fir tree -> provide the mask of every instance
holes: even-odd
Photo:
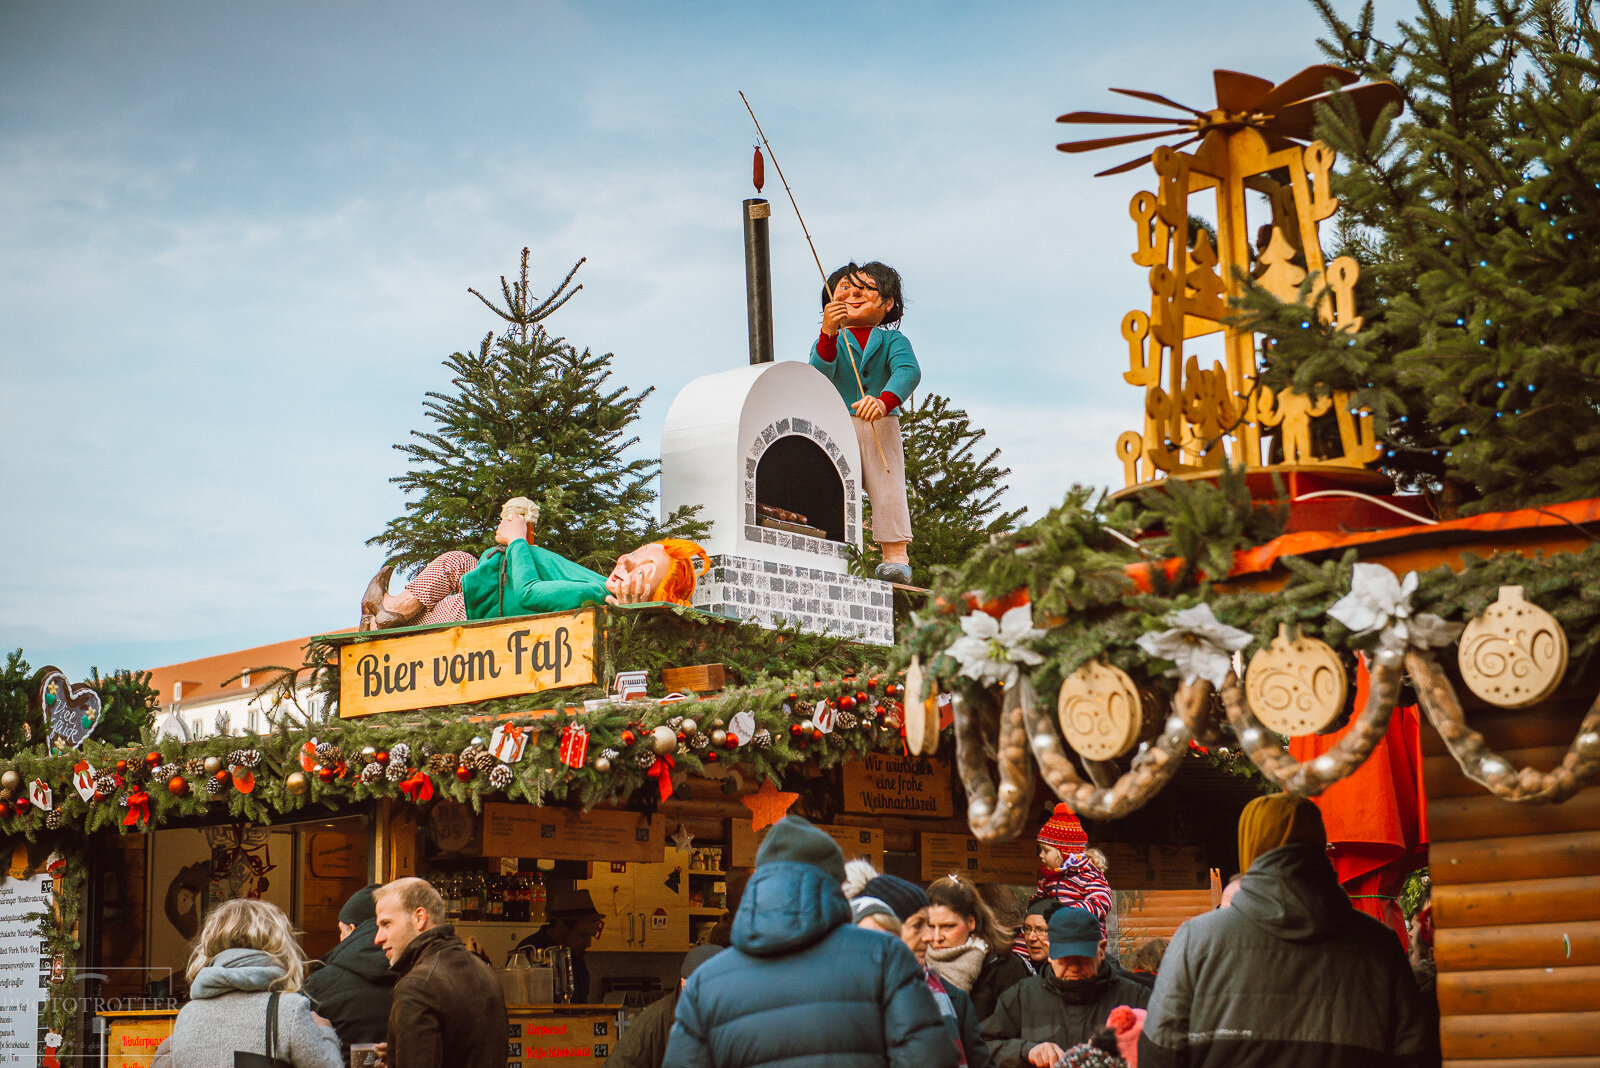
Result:
[[[933,567],[957,567],[993,534],[1012,530],[1026,510],[1002,511],[999,501],[1008,488],[1003,481],[1010,471],[996,465],[1001,452],[994,448],[980,459],[974,451],[987,432],[972,426],[967,411],[951,406],[949,398],[932,393],[914,407],[909,401],[899,414],[904,449],[907,493],[913,534],[911,557],[920,578],[931,578]],[[869,540],[861,561],[863,573],[870,575],[881,557],[876,545]],[[870,500],[863,509],[870,524]]]
[[[1351,389],[1374,410],[1386,450],[1380,462],[1403,487],[1434,490],[1441,511],[1466,513],[1600,495],[1600,260],[1593,252],[1600,240],[1600,43],[1589,4],[1536,0],[1421,0],[1416,18],[1400,24],[1389,42],[1379,38],[1370,1],[1353,24],[1340,20],[1330,0],[1312,0],[1332,34],[1321,46],[1330,60],[1367,78],[1393,81],[1403,91],[1405,110],[1364,131],[1350,103],[1336,98],[1322,113],[1317,131],[1343,158],[1334,186],[1344,213],[1332,253],[1350,254],[1362,265],[1357,297],[1365,323],[1357,336],[1317,329],[1305,303],[1287,306],[1256,290],[1245,302],[1273,347],[1263,381],[1270,386],[1292,381],[1301,390]],[[1305,296],[1314,299],[1317,279],[1308,279]]]
[[[519,281],[502,280],[503,307],[471,288],[468,290],[508,325],[502,333],[488,333],[474,351],[453,353],[443,364],[450,370],[453,392],[429,392],[423,406],[434,429],[411,432],[412,440],[394,447],[406,455],[410,470],[392,480],[408,493],[404,512],[367,543],[384,546],[398,571],[414,570],[441,553],[456,548],[478,553],[490,546],[503,502],[521,494],[540,504],[537,543],[575,561],[605,573],[620,553],[662,536],[700,537],[706,528],[686,507],[658,523],[655,483],[659,460],[623,457],[640,439],[627,433],[654,387],[636,391],[610,385],[612,354],[597,355],[548,332],[543,322],[583,287],[572,283],[582,259],[542,302],[530,298],[527,249],[523,250]]]

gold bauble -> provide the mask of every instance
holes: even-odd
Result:
[[[593,765],[596,771],[601,774],[605,774],[611,772],[612,764],[610,759],[602,756],[595,759]]]
[[[1500,708],[1523,708],[1543,701],[1559,686],[1567,667],[1568,643],[1561,625],[1550,613],[1525,600],[1521,586],[1501,586],[1497,600],[1466,625],[1459,642],[1458,662],[1463,681],[1476,696]]]
[[[1124,755],[1136,744],[1142,725],[1142,704],[1137,687],[1125,673],[1113,665],[1091,659],[1063,681],[1058,697],[1058,714],[1061,728],[1068,744],[1085,759],[1108,760]]]
[[[21,778],[18,772],[13,769],[8,769],[4,773],[0,773],[0,786],[14,794],[21,786]]]
[[[659,725],[652,731],[652,748],[658,756],[667,755],[676,751],[678,745],[676,732],[669,725]]]
[[[309,784],[306,774],[300,771],[293,771],[285,778],[285,787],[288,793],[295,795],[305,794]]]
[[[213,776],[223,767],[221,759],[215,756],[208,756],[204,758],[203,766],[207,776]]]
[[[1280,624],[1278,635],[1251,658],[1246,671],[1245,692],[1251,709],[1262,724],[1278,734],[1292,736],[1313,734],[1324,730],[1342,714],[1348,689],[1348,680],[1342,660],[1336,652],[1320,640],[1299,635],[1290,641],[1286,624]]]
[[[726,731],[720,728],[711,731],[711,742],[714,746],[721,747],[725,745],[727,737]]]
[[[697,733],[699,729],[697,722],[691,718],[686,718],[682,721],[681,728],[686,735],[692,735]]]

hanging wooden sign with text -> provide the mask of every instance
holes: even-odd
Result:
[[[596,809],[587,812],[507,803],[488,803],[483,806],[482,854],[486,856],[527,857],[544,859],[616,862],[661,862],[666,840],[666,818],[631,812]]]
[[[954,815],[950,768],[947,762],[924,756],[907,756],[884,753],[870,753],[860,759],[848,761],[842,765],[843,811],[873,815],[899,815],[948,818]]]
[[[861,858],[868,860],[876,870],[883,871],[884,855],[883,833],[881,829],[838,825],[816,825],[818,829],[829,835],[840,847],[846,860]],[[733,819],[731,823],[729,865],[736,868],[754,866],[756,853],[769,828],[765,828],[760,832],[751,832],[748,821]]]
[[[951,874],[960,874],[971,881],[1031,886],[1036,883],[1039,864],[1036,843],[1031,840],[985,843],[967,836],[933,833],[920,833],[921,873],[923,880],[930,881]]]
[[[471,624],[347,645],[340,651],[340,718],[473,702],[594,683],[595,609]]]

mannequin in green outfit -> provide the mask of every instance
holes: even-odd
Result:
[[[703,548],[692,542],[672,538],[650,543],[620,557],[608,578],[531,543],[538,516],[537,504],[520,497],[506,503],[496,535],[496,545],[477,558],[463,551],[446,552],[432,561],[397,596],[386,592],[392,568],[386,566],[372,579],[362,603],[362,629],[378,629],[572,610],[587,604],[625,605],[661,601],[689,604],[696,578],[710,565]],[[705,563],[697,572],[693,562],[696,556]]]

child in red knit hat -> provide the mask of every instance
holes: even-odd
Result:
[[[1114,904],[1111,889],[1104,873],[1089,854],[1087,836],[1075,813],[1064,803],[1058,803],[1052,815],[1041,828],[1036,836],[1040,866],[1036,892],[1030,899],[1029,906],[1043,899],[1053,899],[1063,904],[1088,910],[1101,920],[1101,936],[1105,938],[1105,921]],[[1024,960],[1028,959],[1025,945],[1020,934],[1012,947]]]

